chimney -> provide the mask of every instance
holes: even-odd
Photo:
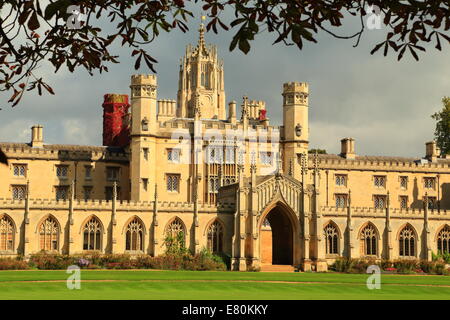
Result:
[[[103,146],[126,146],[129,142],[128,110],[130,106],[128,102],[128,95],[122,94],[104,94],[103,113]]]
[[[435,141],[431,141],[426,143],[426,157],[429,161],[434,162],[436,161],[439,155],[439,152]]]
[[[228,119],[231,124],[235,125],[236,123],[236,103],[237,102],[233,101],[229,103],[229,114]]]
[[[341,156],[347,159],[355,159],[356,155],[355,154],[355,140],[352,138],[345,138],[341,140]]]
[[[43,146],[43,127],[40,125],[36,125],[31,128],[32,131],[31,144],[32,147],[37,147],[42,148]]]

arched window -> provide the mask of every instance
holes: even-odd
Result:
[[[415,233],[412,227],[408,225],[404,227],[400,233],[399,238],[399,255],[403,257],[415,257],[416,253],[415,255],[416,249],[415,251],[416,244]]]
[[[100,222],[96,217],[92,217],[85,225],[83,229],[83,250],[101,250],[102,234],[103,230]]]
[[[447,224],[438,234],[437,243],[438,252],[441,253],[450,253],[450,228]]]
[[[56,220],[52,217],[49,217],[43,221],[39,227],[40,249],[46,251],[58,251],[59,247],[59,232],[60,234],[59,226]]]
[[[12,221],[8,216],[4,215],[0,218],[0,251],[13,251],[14,245],[14,225]]]
[[[166,227],[165,234],[166,240],[165,238],[166,246],[176,248],[180,248],[185,247],[185,234],[186,234],[184,226],[181,220],[177,217]]]
[[[208,229],[207,240],[207,246],[210,251],[214,253],[224,252],[223,251],[223,228],[222,224],[218,221],[216,220],[210,225]]]
[[[360,246],[362,251],[362,255],[377,255],[378,250],[377,249],[377,232],[375,228],[372,224],[368,224],[367,226],[363,228],[360,234]]]
[[[144,229],[141,222],[138,218],[134,218],[128,225],[127,227],[126,236],[126,250],[133,251],[143,251],[143,231]]]
[[[331,223],[329,223],[324,229],[324,235],[326,240],[325,244],[326,246],[326,254],[337,254],[340,252],[339,251],[338,247],[339,239],[338,231],[335,225]]]

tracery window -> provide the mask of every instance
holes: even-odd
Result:
[[[166,245],[171,246],[178,247],[185,247],[185,236],[186,234],[184,226],[181,220],[177,217],[167,226],[165,231],[166,241]]]
[[[386,196],[384,195],[375,195],[374,198],[374,207],[377,209],[382,209],[386,208]]]
[[[21,200],[25,199],[26,193],[26,186],[12,186],[12,195],[14,200]]]
[[[347,175],[342,175],[340,174],[335,176],[336,186],[346,186],[347,184]]]
[[[362,251],[362,255],[377,255],[378,250],[377,249],[377,233],[375,227],[371,224],[369,224],[365,227],[364,227],[360,234],[360,246]]]
[[[229,164],[234,164],[235,162],[235,155],[234,148],[232,147],[226,147],[225,149],[225,153],[226,163]]]
[[[141,222],[138,218],[134,218],[128,225],[127,227],[126,236],[126,250],[131,251],[143,251],[143,231],[144,229]]]
[[[415,233],[411,226],[408,225],[404,227],[400,233],[399,240],[399,255],[405,257],[415,257],[415,252],[416,242]]]
[[[407,209],[408,207],[408,196],[400,196],[400,208],[403,209]]]
[[[167,149],[167,160],[170,162],[178,163],[180,160],[180,150],[178,149]]]
[[[15,233],[13,222],[8,216],[4,215],[0,218],[0,251],[12,251],[14,247],[14,231]]]
[[[68,199],[69,191],[69,187],[67,186],[57,186],[56,188],[55,186],[56,200],[66,200]]]
[[[216,176],[210,176],[208,190],[209,188],[209,193],[217,193],[219,189],[219,178]]]
[[[408,177],[406,176],[401,176],[400,179],[400,187],[403,189],[407,189],[408,179]]]
[[[56,220],[52,217],[48,217],[45,221],[43,221],[39,228],[40,250],[49,251],[58,251],[59,247],[59,232],[60,234],[59,226]]]
[[[167,191],[172,192],[179,192],[179,186],[180,176],[176,174],[168,174],[167,177]]]
[[[447,224],[438,234],[437,241],[437,246],[438,252],[442,254],[446,254],[450,253],[450,228]]]
[[[385,188],[386,186],[386,176],[374,176],[374,186],[380,188]]]
[[[208,237],[207,241],[207,245],[209,250],[214,253],[218,253],[223,252],[223,228],[222,224],[218,221],[216,220],[209,226],[208,231],[207,237]]]
[[[16,164],[14,165],[13,166],[13,172],[15,177],[25,177],[26,175],[26,170],[27,166],[23,164]]]
[[[217,163],[219,164],[223,162],[223,152],[222,148],[216,147],[209,147],[208,154],[208,163],[210,164]]]
[[[331,223],[329,223],[324,229],[324,235],[326,240],[325,245],[326,243],[326,254],[338,254],[338,241],[339,243],[338,233],[337,229],[335,225]]]
[[[68,175],[68,166],[66,165],[60,165],[56,166],[56,174],[59,179],[66,179]]]
[[[102,234],[103,230],[100,221],[96,217],[92,217],[85,225],[83,229],[83,250],[101,250],[102,240]]]
[[[437,180],[433,177],[427,177],[425,178],[424,179],[424,187],[428,189],[434,189],[435,187],[435,180]]]
[[[347,195],[345,194],[335,194],[336,206],[338,208],[345,208],[347,205]]]

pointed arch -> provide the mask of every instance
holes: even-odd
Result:
[[[298,222],[297,216],[291,207],[282,200],[285,200],[281,197],[276,199],[270,204],[265,207],[264,211],[260,216],[258,222],[258,230],[260,230],[263,223],[269,213],[277,206],[282,208],[286,214],[286,215],[290,221],[293,228],[294,233],[296,233],[298,228],[297,222]]]
[[[36,225],[35,232],[36,233],[38,233],[41,225],[46,220],[50,218],[54,220],[57,224],[58,228],[61,234],[62,232],[62,230],[61,225],[58,219],[52,214],[46,214],[40,219]]]
[[[358,233],[358,238],[360,242],[360,252],[361,256],[379,256],[379,247],[378,243],[380,238],[380,235],[377,228],[373,223],[369,221],[362,225]]]
[[[418,237],[417,233],[414,228],[409,222],[400,227],[397,234],[397,238],[399,247],[399,257],[417,257],[417,247]]]
[[[144,243],[145,225],[139,217],[135,216],[128,220],[129,222],[125,224],[126,228],[125,243],[125,251],[137,251],[141,252],[144,251]]]
[[[442,254],[446,254],[450,253],[450,227],[447,223],[440,228],[436,234],[435,239],[437,243],[437,252]]]
[[[54,251],[58,252],[60,245],[60,235],[62,231],[58,219],[49,213],[48,215],[44,216],[37,225],[36,230],[39,234],[39,246],[40,250],[45,251]]]
[[[81,224],[79,231],[80,235],[82,233],[84,228],[85,224],[93,218],[97,219],[101,226],[103,233],[107,232],[105,230],[105,229],[104,225],[100,218],[99,218],[94,214],[92,214],[85,218]]]
[[[330,220],[325,224],[324,225],[323,230],[325,241],[325,253],[329,255],[335,255],[339,254],[341,236],[339,228],[336,223],[335,223],[331,220]]]
[[[186,231],[187,229],[183,221],[177,216],[175,216],[167,223],[164,230],[164,234],[166,239],[169,238],[169,244],[167,240],[165,245],[173,245],[181,247],[185,247],[186,241]]]
[[[215,253],[219,253],[223,252],[224,234],[225,228],[223,223],[217,218],[211,220],[206,229],[205,229],[207,233],[207,247],[209,251]]]
[[[138,216],[136,215],[134,215],[127,219],[122,229],[122,234],[124,234],[125,233],[128,226],[130,222],[131,222],[136,219],[140,222],[143,228],[144,234],[148,233],[147,232],[147,230],[145,224],[142,219]]]
[[[101,251],[102,249],[103,235],[104,229],[100,219],[97,216],[93,215],[82,225],[83,239],[83,250],[90,250]]]
[[[0,251],[10,252],[14,251],[15,241],[16,226],[13,220],[9,215],[5,214],[1,214],[0,217]]]

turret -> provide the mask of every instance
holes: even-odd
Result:
[[[284,137],[284,167],[288,168],[290,161],[294,161],[294,166],[298,165],[299,154],[304,153],[308,154],[309,138],[308,104],[309,90],[308,84],[303,82],[290,82],[283,85],[283,115]],[[300,170],[295,169],[294,172],[298,173]]]
[[[133,135],[146,134],[155,131],[157,127],[157,77],[154,75],[133,75],[131,78],[131,103],[132,123],[131,134]]]
[[[156,153],[156,143],[154,135],[158,129],[157,114],[157,79],[155,75],[133,75],[131,78],[131,160],[130,168],[131,184],[131,199],[138,201],[150,201],[153,196],[153,188],[150,186],[155,183]]]

